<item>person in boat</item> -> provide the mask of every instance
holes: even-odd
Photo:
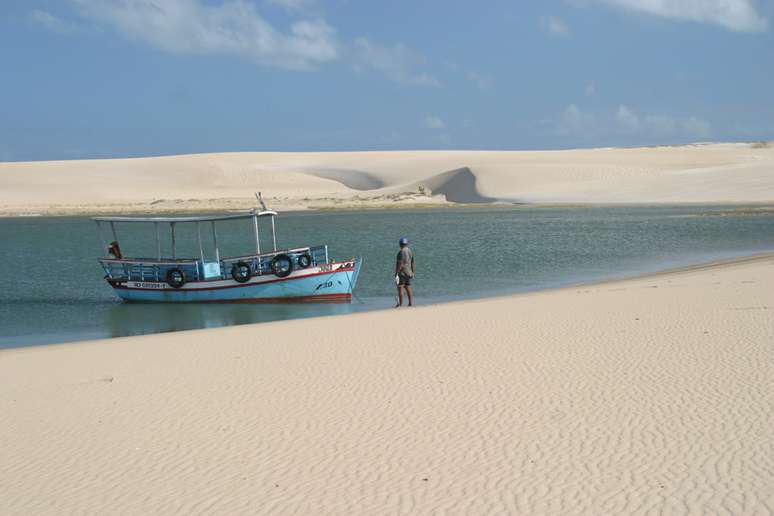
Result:
[[[108,257],[112,259],[121,259],[122,256],[118,242],[114,240],[108,245],[107,252]]]
[[[403,305],[404,289],[408,298],[408,306],[413,306],[413,291],[411,283],[415,275],[415,261],[413,251],[409,246],[409,242],[408,238],[404,236],[399,239],[399,243],[400,249],[397,255],[395,271],[398,294],[398,301],[396,308]]]

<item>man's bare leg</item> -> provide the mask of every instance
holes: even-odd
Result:
[[[408,298],[408,306],[413,306],[413,288],[410,286],[406,286],[405,288],[407,292]]]
[[[398,300],[399,298],[398,304],[394,307],[401,307],[403,303],[403,289],[404,287],[399,285],[397,288],[398,292]]]

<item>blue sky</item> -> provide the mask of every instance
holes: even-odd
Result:
[[[774,139],[774,2],[757,0],[599,0],[498,1],[214,0],[1,0],[0,5],[0,157],[1,161],[114,157],[222,151],[274,150],[491,149],[538,149]]]

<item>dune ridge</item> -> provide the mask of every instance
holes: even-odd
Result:
[[[281,210],[346,207],[380,207],[502,202],[569,204],[664,203],[774,203],[774,145],[736,143],[689,145],[671,147],[588,149],[561,151],[424,151],[293,153],[223,153],[125,159],[0,163],[0,215],[101,213],[117,212],[208,211],[251,208],[255,206],[253,192],[261,190],[274,207]]]
[[[501,298],[343,316],[0,351],[0,497],[4,514],[399,514],[768,514],[774,509],[774,376],[770,345],[774,340],[774,255],[658,276]]]
[[[489,203],[505,200],[481,195],[477,187],[477,177],[468,166],[457,169],[444,172],[426,179],[417,184],[417,189],[421,188],[427,188],[430,195],[442,195],[446,201],[454,203]]]

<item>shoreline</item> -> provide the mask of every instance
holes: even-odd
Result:
[[[385,204],[295,207],[282,209],[282,213],[290,214],[328,212],[390,211],[399,210],[413,211],[455,210],[528,210],[551,209],[596,209],[635,208],[690,208],[705,207],[715,209],[724,209],[741,214],[767,214],[774,213],[774,200],[755,202],[647,202],[617,203],[530,203],[508,202],[474,203],[456,203],[446,202],[442,203],[389,205]],[[205,215],[221,213],[249,211],[255,207],[248,206],[250,201],[246,201],[243,208],[212,207],[207,209],[185,208],[158,210],[139,208],[134,203],[131,210],[125,210],[130,205],[121,205],[97,209],[86,208],[77,210],[66,208],[44,212],[34,210],[27,212],[6,212],[0,206],[0,219],[51,218],[108,216],[119,213],[134,216],[190,215],[199,214]]]
[[[774,253],[647,277],[529,294],[333,317],[160,334],[0,352],[0,412],[7,416],[0,428],[0,462],[3,472],[0,494],[8,514],[121,513],[131,514],[250,513],[380,514],[397,512],[558,513],[620,514],[645,512],[766,513],[774,499],[774,438],[769,430],[774,411],[774,367],[769,359],[774,335]]]
[[[583,288],[594,288],[617,285],[635,281],[654,279],[715,269],[766,262],[774,259],[774,250],[724,259],[714,260],[627,276],[616,276],[598,280],[575,282],[564,285],[508,292],[490,295],[485,295],[456,299],[443,300],[426,304],[420,304],[416,308],[483,302],[516,298],[555,292],[567,292]],[[190,332],[205,332],[227,328],[250,327],[281,323],[291,324],[297,321],[334,318],[346,318],[363,314],[395,311],[392,307],[377,307],[372,309],[358,310],[345,314],[332,314],[250,323],[219,326],[212,328],[196,328],[126,336],[83,338],[58,342],[47,342],[39,344],[30,344],[0,348],[0,354],[21,350],[100,342],[113,342],[117,340],[147,337],[169,334],[182,334]]]

